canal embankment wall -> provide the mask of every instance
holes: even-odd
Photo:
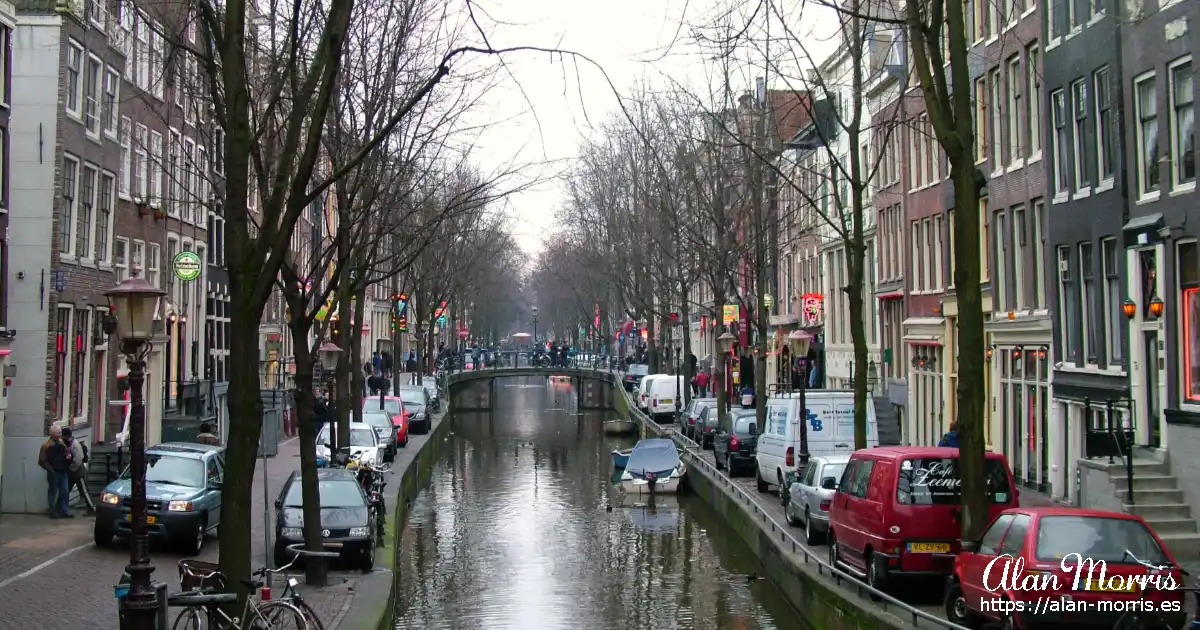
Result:
[[[733,533],[755,553],[760,562],[762,577],[771,580],[808,625],[815,630],[896,630],[917,628],[951,630],[959,627],[940,619],[934,620],[888,596],[875,594],[861,581],[829,565],[826,558],[820,558],[799,544],[785,523],[778,522],[722,473],[695,451],[696,444],[680,436],[672,427],[657,424],[636,408],[626,393],[624,404],[630,418],[642,425],[642,434],[672,438],[680,447],[681,456],[688,469],[685,479],[686,489],[706,501],[725,521]]]

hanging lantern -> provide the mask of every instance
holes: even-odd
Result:
[[[1122,310],[1125,315],[1128,319],[1133,319],[1136,314],[1137,306],[1135,302],[1131,299],[1126,299],[1122,305]]]
[[[1162,299],[1156,296],[1149,302],[1149,311],[1154,318],[1158,318],[1161,317],[1164,311],[1165,305]]]

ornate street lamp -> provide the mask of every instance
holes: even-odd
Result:
[[[537,306],[533,306],[531,309],[533,317],[533,331],[532,340],[534,345],[536,346],[538,342],[537,331],[538,314],[539,310]]]
[[[1163,300],[1159,297],[1155,296],[1149,303],[1149,310],[1151,315],[1155,318],[1160,318],[1163,314],[1165,306]]]
[[[1137,304],[1131,299],[1126,299],[1122,305],[1122,310],[1127,319],[1131,320],[1135,317],[1137,309]]]
[[[131,536],[130,563],[126,570],[130,577],[130,589],[126,599],[133,630],[154,630],[156,623],[158,604],[151,580],[154,567],[149,557],[147,519],[146,484],[146,408],[143,392],[147,357],[150,350],[156,309],[165,292],[136,275],[136,270],[131,276],[106,293],[111,309],[105,321],[105,332],[118,334],[120,352],[127,358],[130,393],[131,505]]]
[[[336,416],[338,402],[335,390],[336,385],[335,381],[337,364],[343,351],[337,344],[327,341],[318,348],[319,357],[322,366],[330,401],[334,406],[334,423],[336,426]],[[332,427],[330,433],[334,438],[334,448],[340,448],[342,444],[338,443],[340,435]]]
[[[730,403],[733,392],[728,391],[728,364],[729,356],[736,341],[736,337],[727,330],[716,338],[716,344],[719,355],[718,360],[714,361],[714,365],[718,368],[719,372],[716,376],[719,378],[719,392],[725,392],[725,397],[724,404],[719,405],[719,417],[723,418],[728,411],[727,407]]]
[[[797,329],[789,334],[788,343],[793,356],[800,360],[801,372],[799,395],[799,405],[801,410],[800,419],[800,451],[796,470],[803,470],[807,464],[810,456],[809,452],[807,431],[809,422],[806,401],[807,373],[807,356],[813,337],[810,333]]]

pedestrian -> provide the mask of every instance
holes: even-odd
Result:
[[[213,426],[207,422],[202,422],[199,427],[199,431],[196,438],[195,442],[199,444],[214,445],[219,446],[221,443],[219,438],[215,435]]]
[[[68,473],[69,489],[68,487],[68,496],[71,489],[78,489],[80,497],[85,501],[87,515],[95,515],[95,507],[89,492],[86,481],[89,452],[84,441],[74,438],[70,428],[63,428],[62,435],[64,440],[70,448],[71,456],[71,461]]]
[[[62,436],[62,427],[57,424],[51,425],[50,438],[40,448],[38,465],[47,471],[49,515],[51,519],[68,518],[74,518],[69,509],[69,481],[68,476],[71,460],[71,453]]]
[[[315,435],[319,436],[325,425],[328,417],[329,411],[328,404],[323,394],[318,394],[314,402],[313,419],[316,428]]]
[[[709,376],[707,370],[701,370],[697,375],[695,379],[695,384],[700,398],[706,398],[707,396],[709,381]]]
[[[939,447],[943,447],[958,448],[959,446],[957,431],[957,422],[952,422],[950,425],[949,430],[941,439],[938,444]]]
[[[390,352],[386,351],[381,352],[382,375],[385,377],[390,377],[393,369],[393,360]]]

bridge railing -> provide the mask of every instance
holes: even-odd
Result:
[[[621,394],[626,396],[630,413],[637,416],[647,426],[660,435],[669,437],[682,447],[684,459],[689,465],[703,469],[722,486],[748,507],[755,518],[768,527],[771,534],[778,537],[778,542],[794,554],[802,557],[804,564],[815,564],[818,574],[831,576],[837,585],[853,589],[856,595],[874,607],[882,605],[883,610],[909,620],[914,625],[950,630],[969,630],[964,627],[915,607],[895,597],[868,585],[856,577],[832,565],[817,552],[801,542],[792,532],[792,527],[780,523],[763,509],[756,498],[708,460],[700,444],[684,435],[678,426],[663,426],[639,411],[622,387]]]

